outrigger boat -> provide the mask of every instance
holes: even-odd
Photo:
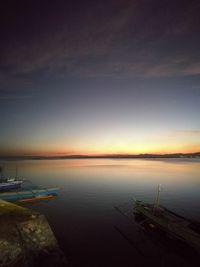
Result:
[[[56,195],[46,195],[42,196],[38,195],[38,196],[31,197],[31,198],[20,199],[16,202],[23,203],[29,203],[41,201],[44,201],[53,199]]]
[[[11,190],[20,188],[23,182],[24,181],[18,180],[20,181],[15,180],[14,181],[0,182],[0,191],[9,191]]]
[[[26,180],[18,179],[17,176],[17,167],[16,170],[16,174],[15,178],[10,178],[3,175],[2,174],[4,168],[0,166],[0,199],[10,201],[16,201],[22,203],[27,203],[44,200],[48,200],[58,195],[58,188],[35,188],[23,189],[21,185],[22,185],[23,182],[29,182],[35,187],[30,181]]]
[[[23,180],[22,179],[18,179],[17,176],[17,167],[16,170],[16,174],[15,178],[5,177],[7,176],[2,175],[3,169],[4,168],[0,167],[0,174],[1,172],[0,179],[0,191],[9,191],[15,189],[19,189],[21,186],[23,182]]]
[[[0,199],[10,201],[26,202],[31,202],[39,200],[46,200],[58,195],[58,192],[59,188],[46,188],[44,189],[40,189],[28,190],[20,191],[8,192],[0,193]]]
[[[134,210],[136,214],[142,215],[147,223],[153,228],[157,228],[163,231],[175,239],[180,240],[192,247],[200,254],[200,225],[193,221],[175,213],[171,211],[166,208],[159,205],[159,199],[161,187],[159,185],[155,204],[150,204],[137,200],[135,200],[134,206]]]

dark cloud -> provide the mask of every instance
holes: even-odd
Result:
[[[3,95],[5,96],[0,96],[0,100],[22,100],[27,99],[25,100],[30,99],[33,97],[30,95]]]
[[[200,26],[200,6],[198,1],[187,1],[181,0],[172,1],[148,0],[126,1],[111,1],[44,1],[40,2],[34,1],[10,1],[8,5],[1,7],[1,31],[2,41],[0,46],[1,56],[0,73],[4,80],[15,79],[42,77],[48,75],[78,77],[82,76],[91,77],[103,76],[148,77],[160,77],[195,75],[200,75],[200,36],[199,32]]]

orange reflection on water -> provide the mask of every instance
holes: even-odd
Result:
[[[42,179],[43,176],[47,177],[54,177],[58,179],[61,177],[66,177],[66,179],[82,180],[86,179],[91,182],[100,181],[107,181],[115,183],[118,182],[123,183],[153,183],[157,184],[161,183],[174,184],[174,185],[195,183],[200,184],[200,159],[68,159],[64,160],[35,160],[11,162],[6,163],[6,169],[7,173],[13,175],[15,171],[15,166],[18,165],[19,175],[23,175],[28,178],[34,176]]]

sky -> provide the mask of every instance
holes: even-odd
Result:
[[[33,1],[10,1],[0,3],[0,116],[1,120],[0,141],[0,155],[26,155],[117,154],[196,152],[200,150],[200,4],[198,0],[113,0]]]

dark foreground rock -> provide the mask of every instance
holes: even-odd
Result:
[[[42,266],[49,267],[53,266],[60,267],[68,266],[67,262],[62,252],[59,248],[57,241],[45,217],[45,216],[37,212],[19,206],[5,201],[0,200],[0,267],[25,267]]]

